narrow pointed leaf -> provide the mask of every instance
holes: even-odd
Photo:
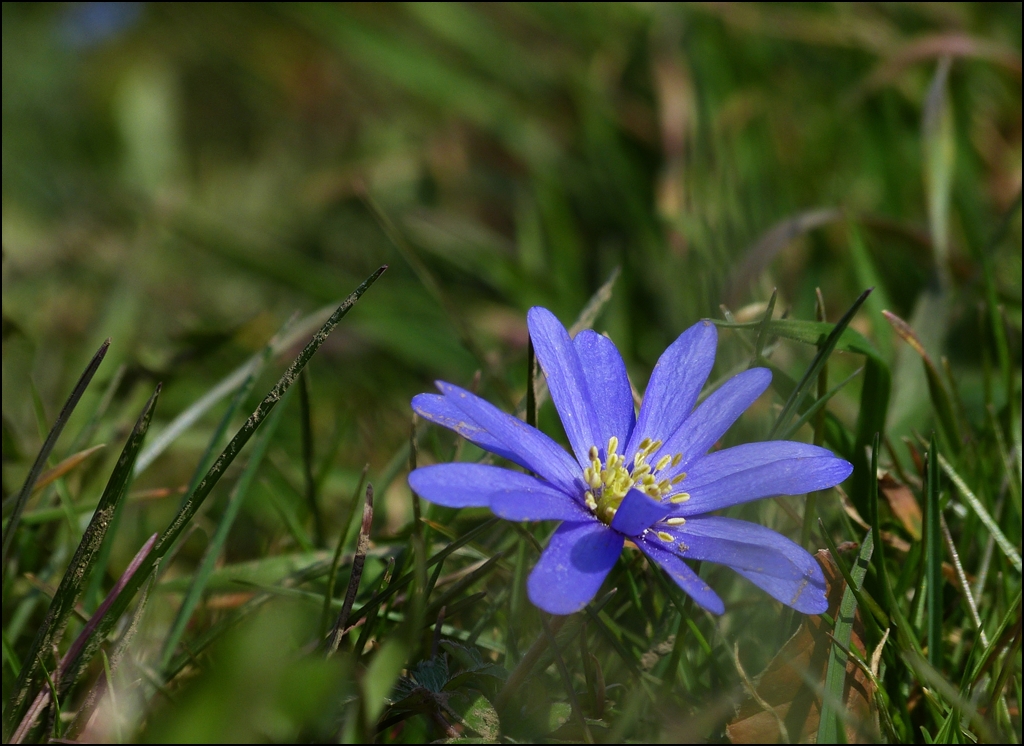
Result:
[[[8,513],[8,504],[10,517],[3,535],[2,556],[0,568],[6,568],[13,541],[20,524],[20,519],[26,503],[54,447],[70,417],[93,377],[106,354],[110,343],[108,338],[93,356],[78,380],[47,436],[19,492],[12,502],[4,505],[4,513]]]
[[[30,692],[41,683],[38,677],[40,657],[48,655],[53,646],[59,643],[70,617],[93,567],[94,561],[106,537],[113,516],[124,499],[134,472],[134,464],[144,440],[160,390],[159,385],[144,408],[122,451],[91,519],[60,583],[27,656],[5,719],[9,725],[20,717]]]

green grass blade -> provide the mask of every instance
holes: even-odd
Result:
[[[254,444],[249,460],[233,488],[225,510],[209,543],[202,559],[192,578],[192,582],[164,641],[160,664],[161,670],[165,670],[169,665],[188,623],[204,592],[233,525],[280,421],[285,408],[281,406],[274,411]]]
[[[880,356],[868,356],[866,361],[851,461],[854,465],[850,491],[855,506],[862,511],[867,509],[866,497],[871,489],[877,490],[877,483],[872,487],[871,483],[876,481],[876,471],[871,470],[866,449],[874,443],[877,434],[885,432],[886,421],[888,414],[890,394],[892,386],[892,377],[889,366]],[[881,549],[878,543],[876,535],[876,549]]]
[[[405,574],[369,600],[358,610],[352,613],[348,621],[349,626],[353,625],[369,612],[379,607],[382,603],[412,582],[415,575],[415,571]],[[499,518],[491,518],[468,532],[438,552],[425,563],[427,569],[442,561],[456,550],[464,546],[487,530],[500,522]]]
[[[308,343],[232,439],[193,492],[185,501],[178,513],[161,536],[153,550],[142,561],[142,565],[129,581],[120,596],[115,600],[111,613],[117,619],[124,611],[155,565],[170,549],[191,521],[213,488],[241,450],[295,381],[302,368],[306,365],[333,329],[365,292],[387,268],[385,264],[362,283],[335,311]]]
[[[853,586],[848,583],[843,595],[833,631],[834,642],[830,649],[824,684],[824,693],[817,737],[817,743],[840,743],[842,725],[836,710],[836,704],[844,702],[844,692],[849,648],[857,605],[856,593],[861,589],[873,551],[873,541],[872,532],[868,531],[863,540],[856,563],[851,572]],[[841,560],[835,554],[837,563]]]
[[[304,369],[300,375],[300,403],[303,467],[305,495],[309,510],[313,518],[315,543],[318,548],[326,546],[323,521],[317,498],[317,484],[314,474],[314,447],[312,427],[309,375],[308,369]]]
[[[133,476],[135,460],[142,446],[160,391],[159,385],[143,409],[108,481],[103,494],[61,581],[29,651],[4,720],[8,728],[21,716],[29,694],[37,684],[38,665],[42,657],[49,656],[51,648],[59,643],[89,574],[95,571],[93,564],[111,525],[113,516],[124,501],[128,486]]]
[[[48,674],[43,670],[48,686],[42,688],[11,737],[10,742],[20,744],[30,732],[50,700],[52,693],[56,693],[59,699],[70,690],[85,664],[89,662],[112,627],[117,617],[109,614],[110,609],[150,554],[159,535],[153,534],[135,556],[124,573],[96,612],[90,619],[60,662],[58,672],[59,689],[53,685]],[[12,707],[7,714],[15,712]]]
[[[21,516],[28,499],[51,454],[64,428],[106,354],[110,343],[108,338],[95,353],[76,383],[49,432],[17,496],[6,501],[3,512],[9,515],[7,526],[3,533],[2,558],[0,562],[0,568],[6,568],[14,538],[20,525]]]
[[[841,382],[820,396],[808,407],[804,410],[799,419],[786,428],[783,432],[778,435],[778,439],[785,440],[790,439],[801,427],[808,422],[825,407],[829,400],[862,372],[864,369],[863,367],[856,370]]]
[[[142,473],[179,437],[201,418],[209,410],[224,398],[246,386],[254,384],[265,361],[290,349],[300,340],[322,327],[336,309],[338,305],[331,305],[315,311],[294,324],[286,324],[268,344],[266,348],[251,357],[180,414],[155,436],[150,444],[140,455],[136,465],[136,474]]]
[[[961,450],[962,436],[956,417],[952,398],[935,363],[928,354],[914,329],[905,321],[889,311],[884,311],[883,315],[897,333],[923,360],[931,401],[937,415],[943,437],[951,450],[956,454]]]
[[[994,538],[996,543],[1018,573],[1022,573],[1022,560],[1020,555],[978,498],[963,479],[940,453],[937,458],[942,469],[953,483],[965,501],[977,515],[981,522]]]
[[[290,325],[289,321],[264,348],[258,358],[255,365],[249,370],[247,375],[235,391],[227,408],[210,438],[202,455],[198,461],[185,491],[185,499],[194,491],[200,480],[209,468],[216,454],[217,449],[229,427],[232,420],[251,392],[266,362],[270,357],[273,351],[275,341],[285,334]]]
[[[771,322],[777,299],[777,290],[773,290],[760,325],[758,327],[755,342],[753,359],[752,364],[756,364],[763,358],[763,351],[769,340],[768,327]]]
[[[942,542],[940,524],[939,485],[939,467],[937,461],[938,452],[933,434],[927,454],[924,529],[925,570],[927,579],[927,621],[928,659],[930,664],[937,669],[941,669],[942,655],[942,628],[943,622],[942,591],[944,583],[942,572]]]
[[[844,332],[861,306],[866,300],[871,290],[864,291],[835,325],[824,341],[819,347],[817,354],[785,404],[768,436],[770,440],[780,428],[788,422],[789,418],[794,411],[798,411],[805,397],[810,393],[811,383],[815,381],[835,348]]]
[[[816,347],[823,346],[831,335],[835,333],[840,321],[836,324],[825,322],[796,319],[776,319],[768,322],[765,326],[766,333],[772,336],[776,336]],[[869,358],[883,359],[875,348],[862,334],[844,324],[837,334],[833,346],[834,350],[863,355]],[[762,327],[763,321],[742,322],[711,320],[718,328],[757,331]],[[859,297],[852,308],[855,312],[863,302]],[[860,297],[865,297],[867,292]]]

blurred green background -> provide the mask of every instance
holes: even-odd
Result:
[[[526,308],[542,303],[569,324],[617,268],[621,269],[596,328],[612,335],[640,387],[663,348],[700,317],[757,319],[778,287],[777,315],[813,319],[817,287],[834,322],[866,286],[877,288],[855,324],[894,367],[890,438],[930,424],[921,360],[896,339],[878,312],[886,307],[912,323],[933,356],[947,355],[972,419],[984,419],[982,380],[987,366],[980,257],[992,260],[1017,372],[1021,353],[1021,4],[621,4],[171,5],[139,3],[3,4],[3,484],[4,498],[17,489],[49,425],[92,351],[109,335],[113,346],[69,432],[76,432],[108,387],[111,407],[95,441],[120,443],[156,380],[165,382],[154,434],[255,352],[291,317],[339,301],[382,262],[391,266],[329,340],[310,368],[310,392],[326,532],[333,537],[364,463],[386,493],[376,518],[384,534],[405,526],[410,510],[401,470],[410,426],[409,398],[440,378],[469,386],[479,370],[482,395],[510,409],[526,391]],[[279,495],[286,495],[304,523],[298,414],[287,413],[266,470],[228,545],[228,560],[249,560],[293,540]],[[214,408],[143,474],[133,488],[140,499],[172,493],[186,483],[222,413]],[[172,499],[138,503],[118,536],[115,566],[122,568],[147,535],[166,524],[178,504]],[[725,331],[716,378],[745,363],[747,352]],[[829,408],[851,426],[857,415],[856,380]],[[255,402],[295,351],[291,346],[255,390]],[[775,362],[810,360],[810,353],[785,348]],[[550,405],[541,423],[558,428]]]

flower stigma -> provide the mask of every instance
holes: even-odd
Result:
[[[608,441],[605,459],[602,464],[598,447],[592,445],[588,453],[592,464],[584,469],[583,478],[589,488],[584,495],[585,504],[603,523],[610,524],[627,493],[632,489],[637,489],[654,499],[660,501],[671,494],[679,483],[685,479],[686,474],[682,473],[670,479],[658,479],[658,473],[669,467],[677,467],[682,461],[682,453],[663,456],[652,465],[648,461],[663,445],[663,441],[646,438],[639,444],[639,448],[629,465],[622,454],[617,453],[619,442],[618,437],[612,436]],[[688,493],[680,493],[669,498],[675,504],[689,499]]]

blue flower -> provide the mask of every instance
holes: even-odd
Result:
[[[591,330],[572,337],[550,311],[536,306],[528,312],[529,333],[575,458],[545,434],[455,385],[437,382],[441,395],[423,394],[414,397],[412,406],[421,417],[453,430],[484,449],[524,468],[536,476],[484,464],[454,463],[422,467],[409,474],[409,485],[426,500],[449,507],[489,507],[494,514],[513,521],[562,520],[528,579],[528,596],[537,607],[556,615],[579,611],[595,596],[628,538],[702,607],[719,615],[725,609],[720,597],[685,563],[686,559],[725,564],[781,602],[807,614],[826,611],[825,581],[819,565],[804,549],[778,533],[757,524],[710,514],[734,505],[774,495],[797,495],[834,486],[848,477],[853,467],[826,449],[803,443],[780,441],[745,444],[711,453],[707,452],[770,384],[770,371],[754,367],[730,379],[694,408],[714,361],[718,334],[713,324],[702,320],[683,333],[663,354],[654,369],[637,416],[625,367],[615,344]]]

